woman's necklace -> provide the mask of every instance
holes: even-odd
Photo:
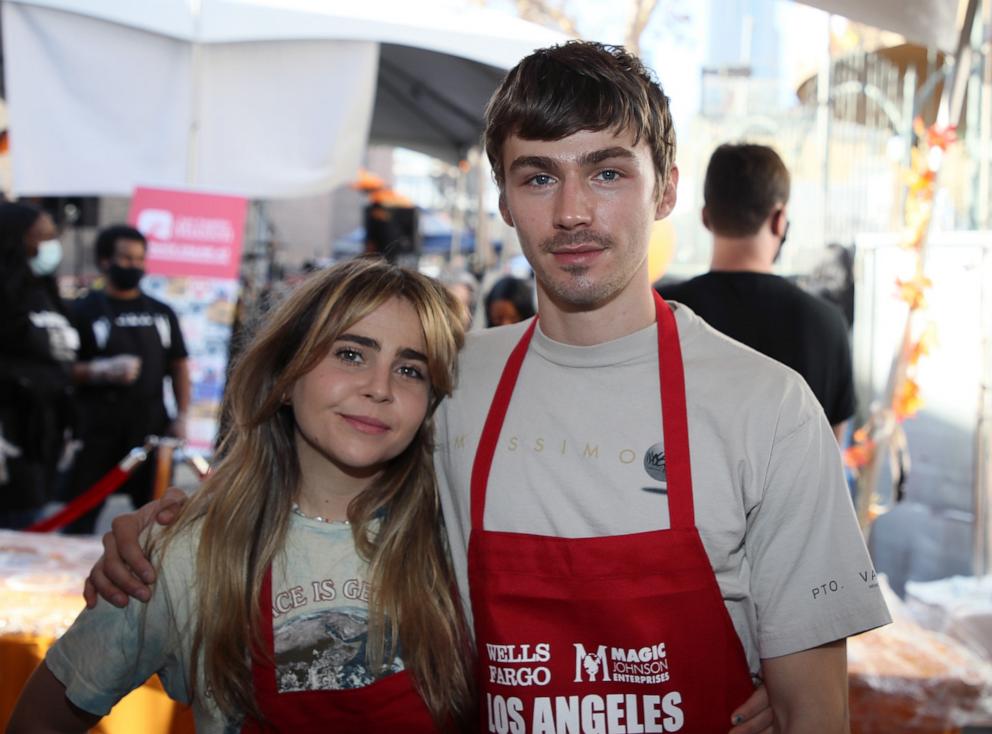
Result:
[[[333,520],[325,518],[321,516],[313,516],[307,515],[302,511],[297,502],[292,502],[292,512],[301,517],[307,519],[314,520],[321,523],[329,524],[350,525],[349,520]]]

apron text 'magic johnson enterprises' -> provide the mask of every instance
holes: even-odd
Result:
[[[671,528],[607,537],[567,538],[485,530],[483,521],[489,474],[499,435],[537,321],[524,334],[505,366],[483,431],[472,472],[469,580],[477,643],[482,731],[500,734],[646,734],[650,732],[726,732],[732,712],[753,690],[744,652],[728,614],[695,525],[685,405],[684,377],[676,324],[668,305],[657,297],[660,384]]]

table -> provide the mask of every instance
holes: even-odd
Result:
[[[74,537],[0,530],[0,684],[0,730],[4,729],[22,687],[51,645],[65,630],[83,607],[81,589],[87,573],[102,551],[101,543],[94,537]],[[153,678],[125,698],[91,731],[103,734],[191,734],[195,731],[192,713],[188,708],[169,699],[157,678]]]
[[[975,652],[951,637],[923,627],[912,618],[902,601],[879,578],[894,623],[847,640],[852,734],[957,734],[963,726],[988,726],[992,720],[992,666]]]

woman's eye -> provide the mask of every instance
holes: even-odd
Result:
[[[363,355],[357,350],[350,348],[340,348],[335,351],[335,356],[340,360],[344,362],[355,363],[361,363],[363,360]]]
[[[405,365],[398,368],[399,373],[405,377],[417,380],[424,380],[425,378],[423,371],[418,367],[407,365]]]

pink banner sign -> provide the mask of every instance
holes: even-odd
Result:
[[[185,191],[137,187],[134,191],[128,221],[148,238],[146,258],[146,272],[153,275],[207,277],[237,279],[239,275],[247,202],[246,198]]]

